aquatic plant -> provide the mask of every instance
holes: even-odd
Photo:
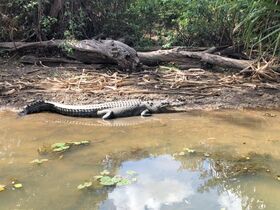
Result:
[[[104,186],[120,186],[129,185],[136,181],[136,177],[132,177],[135,176],[137,174],[136,172],[131,170],[126,172],[131,177],[123,177],[119,175],[111,176],[109,176],[109,171],[105,170],[101,172],[100,175],[93,177],[100,182],[98,183]]]
[[[30,163],[34,164],[38,164],[39,165],[43,163],[48,161],[48,159],[35,159],[30,162]]]
[[[90,141],[84,140],[84,141],[66,142],[61,142],[55,143],[49,146],[43,146],[37,149],[40,154],[57,153],[64,152],[68,150],[74,146],[90,145]],[[41,161],[34,160],[35,163],[39,163]],[[44,160],[43,162],[45,162]]]
[[[89,182],[85,182],[82,184],[78,185],[77,189],[81,190],[84,189],[88,188],[92,186],[92,182],[90,180]]]
[[[1,184],[0,185],[0,192],[4,191],[5,189],[6,191],[6,186]]]

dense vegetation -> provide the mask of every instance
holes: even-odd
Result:
[[[0,41],[15,41],[22,40],[27,41],[69,38],[82,39],[108,37],[116,39],[121,39],[132,46],[144,46],[159,45],[165,47],[176,45],[199,46],[224,45],[228,44],[238,46],[244,46],[251,49],[258,49],[260,53],[267,52],[280,55],[280,0],[274,0],[158,0],[45,0],[1,0],[0,9]]]

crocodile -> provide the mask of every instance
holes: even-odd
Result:
[[[176,110],[172,109],[172,107],[181,105],[184,103],[180,102],[175,103],[167,100],[151,101],[144,101],[136,99],[132,99],[128,100],[101,103],[90,105],[67,105],[60,103],[42,100],[34,102],[28,105],[18,114],[22,115],[20,116],[34,113],[45,112],[51,112],[74,117],[99,117],[105,120],[122,117],[139,116],[145,117],[150,116],[154,113],[162,113],[175,112]]]

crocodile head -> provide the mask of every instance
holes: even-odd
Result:
[[[148,110],[149,109],[151,112],[156,113],[167,112],[178,111],[174,109],[175,107],[183,105],[183,103],[176,103],[166,100],[163,100],[159,101],[149,101],[145,104]]]

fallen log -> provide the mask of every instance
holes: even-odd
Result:
[[[37,57],[30,55],[25,55],[27,56],[23,56],[20,58],[20,62],[24,64],[30,64],[47,63],[57,63],[61,64],[65,63],[70,64],[82,64],[82,62],[76,60],[72,60],[63,58],[55,57]]]
[[[60,48],[68,51],[67,56],[75,59],[82,62],[92,64],[108,63],[109,64],[116,64],[124,70],[130,70],[135,71],[140,62],[137,53],[134,49],[123,43],[118,41],[112,40],[84,40],[80,41],[72,40],[74,41],[62,40],[49,40],[51,41],[33,42],[28,43],[22,42],[8,42],[0,43],[0,49],[5,50],[10,52],[14,51],[23,50],[27,50],[41,48]]]
[[[205,51],[188,51],[184,48],[180,47],[168,50],[160,50],[148,52],[137,52],[132,48],[121,42],[113,40],[103,40],[99,41],[95,40],[70,41],[64,40],[52,40],[48,41],[27,43],[23,42],[8,42],[0,43],[0,49],[4,49],[9,51],[24,50],[29,50],[35,48],[50,48],[52,47],[65,49],[70,51],[67,56],[84,63],[95,64],[116,64],[124,70],[130,70],[135,71],[141,62],[143,65],[157,65],[161,63],[172,62],[186,67],[187,68],[196,68],[202,65],[200,63],[207,63],[227,68],[246,69],[252,65],[253,61],[247,60],[242,60],[225,57],[220,55],[210,54],[216,50],[216,48],[211,48]]]
[[[150,52],[138,52],[138,56],[139,56],[141,62],[146,65],[156,65],[163,62],[177,62],[181,64],[186,63],[184,64],[193,63],[195,66],[198,62],[199,63],[203,62],[219,66],[229,68],[244,69],[250,66],[253,62],[254,61],[246,60],[241,60],[229,58],[204,52],[198,52],[186,51],[178,49],[172,49],[170,50],[161,50]]]

